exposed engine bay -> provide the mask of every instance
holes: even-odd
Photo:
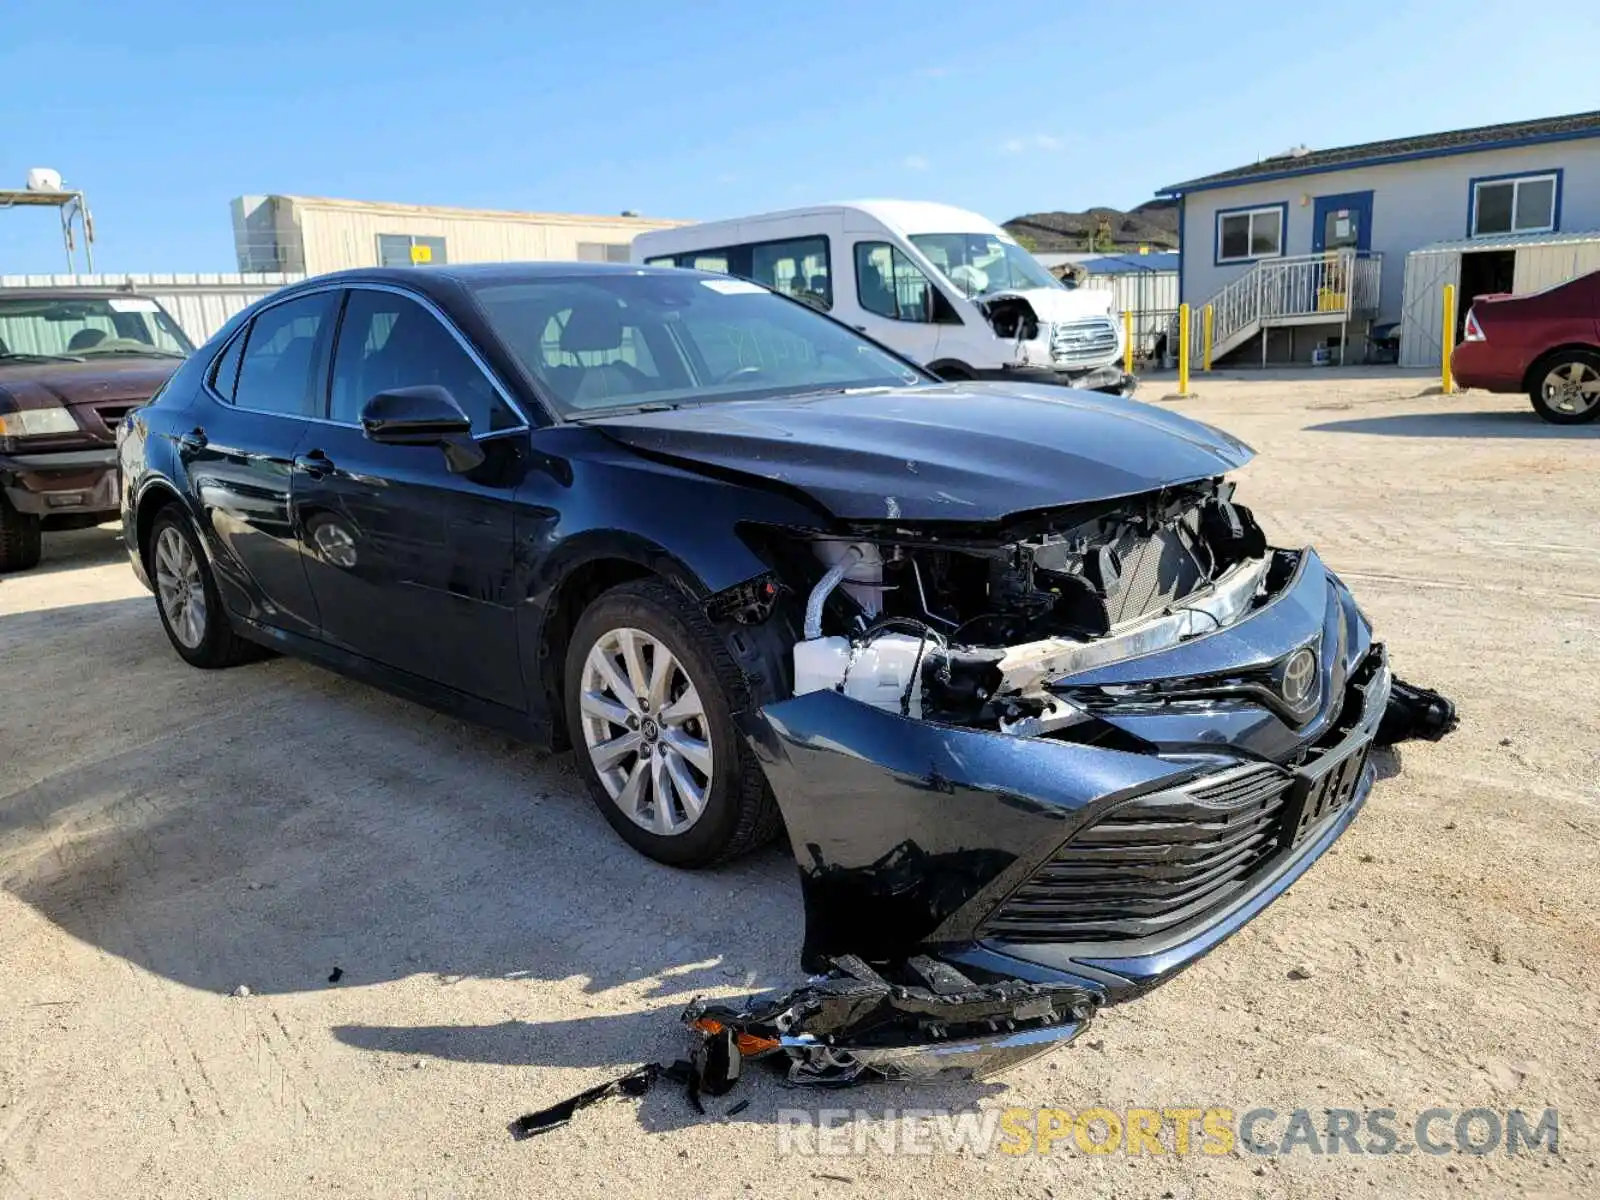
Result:
[[[1030,517],[992,531],[897,528],[861,529],[862,537],[817,538],[806,546],[815,561],[789,563],[790,578],[810,567],[803,636],[793,647],[794,695],[828,688],[888,711],[1030,736],[1049,733],[1085,720],[1084,714],[1044,688],[1052,679],[1162,648],[1230,625],[1266,597],[1276,579],[1264,534],[1248,509],[1233,500],[1233,484],[1215,479]]]
[[[1025,296],[1015,292],[1002,292],[992,297],[980,299],[977,303],[998,337],[1031,342],[1039,336],[1040,325],[1036,312]]]

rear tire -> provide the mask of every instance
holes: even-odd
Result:
[[[0,495],[0,574],[31,569],[39,564],[42,552],[41,523],[38,515],[18,513],[4,497]]]
[[[170,504],[159,512],[151,525],[145,559],[156,596],[159,618],[175,650],[188,664],[205,670],[230,667],[265,656],[267,652],[235,634],[222,602],[210,566],[192,526],[176,504]]]
[[[655,579],[625,583],[600,595],[579,618],[568,646],[563,682],[566,719],[578,768],[597,806],[618,835],[643,854],[667,865],[696,869],[745,854],[771,839],[781,825],[778,809],[758,761],[735,723],[733,713],[751,703],[747,682],[705,614],[676,589]]]
[[[1575,425],[1590,422],[1600,416],[1600,353],[1578,349],[1558,352],[1534,366],[1529,394],[1535,411],[1547,422],[1560,425]]]

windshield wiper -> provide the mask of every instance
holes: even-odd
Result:
[[[586,419],[622,415],[675,411],[686,405],[679,402],[649,402],[637,405],[618,405],[584,411],[568,419],[577,422],[581,422]]]
[[[0,354],[0,361],[49,362],[53,361],[74,362],[84,362],[84,358],[78,355],[17,352],[5,352]]]

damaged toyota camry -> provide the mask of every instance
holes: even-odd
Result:
[[[786,1049],[815,1078],[933,1053],[951,1063],[976,1050],[1005,1061],[1071,1037],[1095,1005],[1136,995],[1210,950],[1280,894],[1340,836],[1368,796],[1375,739],[1444,728],[1443,702],[1402,688],[1352,595],[1309,547],[1273,547],[1228,477],[1252,452],[1220,430],[1120,398],[1030,385],[946,383],[816,311],[736,278],[672,269],[546,264],[359,271],[318,278],[279,292],[237,317],[124,424],[119,437],[125,541],[176,652],[196,667],[226,667],[267,649],[289,652],[543,744],[571,747],[601,814],[628,843],[659,862],[694,868],[744,853],[786,830],[804,881],[806,990],[741,1009],[695,1012],[699,1028],[740,1029],[753,1047]]]

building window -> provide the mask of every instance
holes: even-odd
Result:
[[[1473,180],[1469,234],[1473,237],[1512,233],[1537,233],[1554,231],[1557,225],[1561,171],[1530,175]]]
[[[577,242],[577,260],[585,262],[600,262],[625,263],[629,261],[630,248],[628,244],[622,244],[587,242]]]
[[[445,239],[441,237],[428,237],[400,234],[378,234],[377,238],[378,264],[383,267],[401,267],[417,265],[442,265],[448,262]]]
[[[1216,247],[1215,262],[1219,264],[1280,256],[1284,253],[1283,244],[1286,205],[1240,210],[1224,210],[1217,213]]]

